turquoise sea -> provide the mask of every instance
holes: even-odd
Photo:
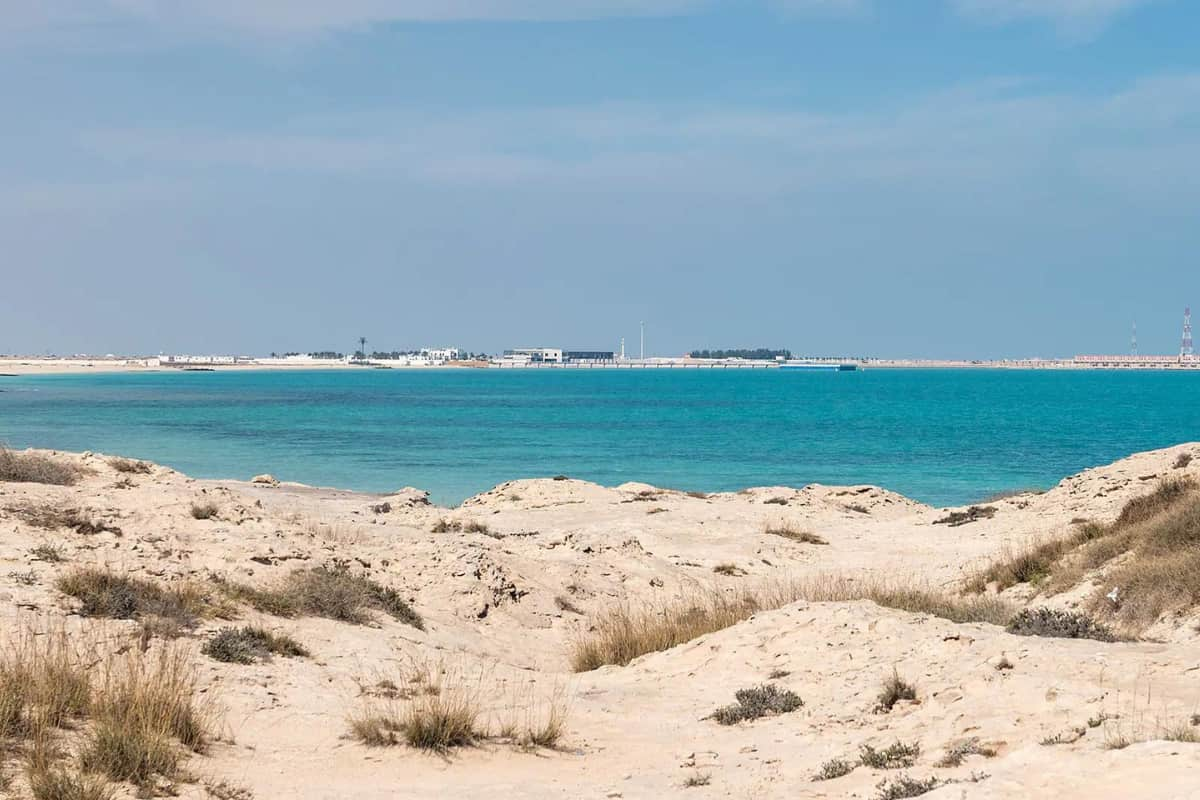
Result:
[[[101,451],[153,460],[199,477],[245,478],[267,471],[284,480],[369,491],[390,491],[408,484],[430,490],[436,502],[454,503],[511,478],[564,474],[612,485],[631,480],[690,490],[736,490],[745,486],[874,483],[936,505],[961,504],[1001,490],[1050,486],[1068,474],[1139,451],[1200,439],[1200,373],[1093,371],[913,370],[846,373],[700,370],[614,371],[385,370],[284,372],[177,372],[0,378],[0,440],[12,446]]]

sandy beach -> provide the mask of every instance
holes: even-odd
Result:
[[[42,454],[82,471],[74,486],[0,482],[0,617],[5,631],[66,629],[105,647],[184,647],[205,698],[216,705],[219,735],[171,786],[183,797],[333,798],[516,797],[540,798],[751,797],[881,797],[925,781],[927,797],[1192,797],[1200,783],[1200,746],[1186,740],[1200,722],[1200,642],[1195,608],[1184,603],[1124,641],[1018,636],[990,622],[960,621],[862,599],[816,600],[822,586],[901,585],[953,598],[993,559],[1036,542],[1069,535],[1085,520],[1108,524],[1163,480],[1198,476],[1200,444],[1135,455],[1067,478],[1049,492],[997,499],[983,512],[932,508],[876,487],[768,487],[727,494],[688,494],[635,483],[609,488],[567,478],[511,481],[451,509],[430,505],[420,489],[373,495],[270,482],[196,480],[163,467],[116,462],[98,454]],[[187,584],[273,586],[297,569],[334,566],[395,590],[420,618],[420,627],[380,612],[357,624],[300,613],[280,617],[239,601],[216,617],[203,615],[170,638],[146,637],[145,620],[81,617],[79,602],[61,591],[63,576],[90,567],[175,588]],[[787,586],[791,601],[763,606],[730,625],[666,649],[579,673],[574,656],[614,609],[662,609]],[[477,705],[474,742],[434,753],[399,741],[375,747],[354,737],[353,720],[420,702],[404,688],[415,683]],[[289,635],[310,655],[225,664],[199,651],[222,629],[247,623]],[[708,717],[741,690],[766,684],[799,696],[799,708],[725,726]],[[1024,582],[997,598],[1019,607],[1079,608],[1105,582],[1102,569],[1051,595]],[[895,673],[914,689],[913,696],[880,710],[881,685]],[[880,767],[862,754],[898,743],[913,750]],[[552,741],[531,742],[517,730],[539,728],[553,717],[562,723]],[[853,765],[846,775],[815,781],[828,763]],[[45,521],[45,508],[75,510],[75,517]]]

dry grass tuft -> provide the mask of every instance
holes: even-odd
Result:
[[[364,704],[348,720],[351,736],[366,745],[377,747],[404,744],[415,748],[443,752],[489,739],[503,740],[524,749],[555,748],[565,733],[568,707],[563,692],[556,688],[547,698],[536,698],[531,684],[519,679],[509,682],[498,682],[487,668],[463,669],[415,663],[394,680],[385,679],[364,690]],[[509,698],[487,724],[488,705],[503,697]]]
[[[1178,469],[1186,468],[1193,460],[1193,455],[1190,453],[1185,452],[1180,453],[1173,464],[1173,468]]]
[[[208,741],[211,717],[197,700],[190,650],[179,647],[162,648],[150,655],[134,647],[116,655],[100,655],[95,648],[78,648],[64,630],[45,632],[26,627],[0,654],[0,768],[6,757],[24,755],[29,788],[35,800],[106,800],[116,794],[107,781],[128,781],[144,788],[155,778],[185,779],[177,767],[187,751],[201,752]],[[78,769],[67,766],[67,742],[78,755]]]
[[[951,527],[956,527],[974,522],[981,519],[991,519],[998,510],[993,506],[982,506],[974,505],[969,507],[964,511],[955,511],[942,518],[935,520],[933,524],[945,524]]]
[[[91,715],[94,721],[81,747],[80,764],[85,770],[105,775],[113,780],[143,785],[156,776],[170,778],[178,776],[178,767],[185,751],[203,752],[210,739],[211,715],[200,705],[190,653],[182,647],[169,647],[149,656],[136,651],[109,663],[101,685],[93,701]]]
[[[833,577],[820,577],[802,582],[781,582],[726,593],[698,591],[656,606],[621,604],[612,607],[594,619],[591,629],[572,644],[571,665],[576,672],[588,671],[610,664],[625,666],[638,656],[667,649],[736,624],[761,611],[776,609],[800,600],[815,602],[841,602],[869,600],[879,605],[914,613],[924,613],[962,623],[979,621],[1005,626],[1016,611],[1009,603],[993,596],[970,598],[948,595],[923,587],[872,579],[862,580]]]
[[[231,599],[247,603],[262,612],[285,617],[304,615],[322,617],[355,624],[368,624],[371,620],[370,611],[382,611],[401,622],[424,631],[424,621],[397,591],[363,575],[353,573],[345,562],[335,562],[324,566],[296,569],[274,587],[258,588],[222,580],[215,583]]]
[[[0,446],[0,482],[20,482],[56,485],[71,485],[77,482],[83,472],[76,466],[34,453],[15,453],[7,448]]]
[[[121,575],[106,569],[82,567],[59,577],[55,584],[59,590],[82,601],[80,612],[83,616],[125,619],[159,618],[185,628],[193,626],[201,616],[217,610],[201,587],[192,583],[178,583],[166,586],[144,579]]]
[[[213,518],[217,515],[219,508],[215,502],[207,501],[202,502],[193,502],[189,508],[191,517],[197,520],[207,520]]]
[[[739,577],[744,576],[748,573],[743,569],[732,563],[722,563],[713,567],[712,571],[717,574],[729,577]]]
[[[1083,523],[1062,539],[1044,542],[997,560],[965,584],[965,591],[982,592],[992,583],[1000,590],[1022,583],[1038,584],[1048,595],[1066,591],[1081,583],[1091,570],[1106,569],[1102,584],[1087,602],[1087,610],[1100,619],[1109,619],[1125,632],[1138,633],[1173,611],[1185,611],[1200,605],[1200,493],[1191,477],[1172,477],[1162,480],[1152,492],[1129,501],[1112,524]],[[1109,596],[1112,589],[1117,589],[1115,599]]]
[[[150,474],[152,471],[152,465],[147,462],[121,457],[108,458],[108,464],[114,469],[119,472],[129,474]]]
[[[88,510],[49,503],[9,507],[5,509],[31,527],[51,531],[63,529],[69,529],[81,534],[88,535],[110,532],[120,535],[122,529],[110,525],[104,521],[96,518]]]
[[[915,701],[917,697],[915,686],[900,677],[897,670],[893,669],[891,676],[885,679],[874,709],[875,713],[889,713],[899,701]]]
[[[827,541],[821,537],[809,531],[797,528],[786,522],[780,524],[768,525],[765,530],[765,534],[783,537],[793,542],[818,545],[828,545]]]
[[[442,518],[432,527],[431,532],[436,533],[440,533],[457,532],[461,531],[463,526],[461,522],[457,520],[450,520]]]
[[[1168,477],[1160,482],[1153,491],[1146,495],[1132,499],[1125,505],[1116,521],[1116,525],[1126,525],[1145,521],[1168,510],[1196,488],[1196,482],[1189,477]]]
[[[224,627],[203,645],[202,652],[215,660],[228,663],[249,664],[268,659],[273,654],[288,657],[307,657],[310,652],[290,636],[270,632],[260,627],[245,626],[241,628]]]
[[[117,797],[115,789],[102,777],[59,766],[40,766],[28,768],[27,773],[31,795],[36,800],[113,800]]]
[[[711,780],[711,773],[702,773],[697,771],[687,777],[683,783],[683,788],[692,788],[706,786],[710,784]]]

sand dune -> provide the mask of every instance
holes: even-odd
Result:
[[[335,564],[393,589],[423,618],[424,631],[377,611],[366,625],[309,616],[276,617],[237,601],[234,621],[208,616],[181,632],[184,646],[197,649],[224,626],[254,624],[295,637],[312,655],[237,665],[194,654],[200,687],[218,706],[222,739],[189,760],[174,790],[184,797],[335,798],[877,797],[898,789],[897,779],[939,780],[927,798],[1090,797],[1200,798],[1200,744],[1178,740],[1200,732],[1200,643],[1195,609],[1181,608],[1143,631],[1138,641],[1111,642],[1012,635],[996,624],[957,622],[862,601],[788,603],[665,651],[583,673],[571,672],[571,648],[609,608],[658,606],[700,596],[841,579],[901,582],[952,596],[991,559],[1035,540],[1066,535],[1084,519],[1107,522],[1165,478],[1199,475],[1200,461],[1176,468],[1181,453],[1200,453],[1198,444],[1133,456],[1065,479],[1051,491],[1001,499],[967,525],[941,523],[953,509],[935,509],[875,487],[767,487],[705,497],[633,483],[611,488],[571,479],[513,480],[451,509],[433,507],[418,489],[371,495],[293,485],[193,479],[161,466],[123,473],[99,454],[50,454],[85,471],[74,486],[0,482],[0,622],[7,633],[67,624],[73,636],[113,647],[140,640],[141,621],[81,619],[78,601],[56,589],[56,579],[82,566],[98,566],[170,586],[223,580],[252,587],[275,587],[295,569]],[[370,747],[350,737],[350,719],[373,708],[403,709],[413,675],[425,671],[447,692],[463,691],[479,709],[477,744],[436,754],[408,746]],[[741,689],[769,683],[797,694],[804,704],[792,711],[726,726],[706,718]],[[920,746],[911,766],[888,770],[861,765],[832,780],[812,780],[829,760],[858,761],[863,745],[884,748],[896,742]],[[1003,593],[1013,604],[1068,608],[1093,591],[1097,572],[1069,591],[1039,598],[1035,586],[1020,585]],[[552,748],[513,742],[553,712],[565,713],[564,732]],[[916,687],[916,696],[883,713],[876,708],[882,684],[893,672]],[[91,525],[77,530],[38,522],[36,511],[74,509]],[[985,754],[967,754],[958,766],[938,766],[952,746],[972,740]],[[24,792],[19,760],[14,761],[12,793]],[[810,532],[826,544],[800,541],[779,532]],[[192,506],[208,506],[212,516],[195,519]],[[57,548],[58,564],[36,555]]]

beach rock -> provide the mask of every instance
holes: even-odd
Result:
[[[272,474],[261,474],[255,476],[251,479],[251,483],[262,485],[279,486],[279,482]]]

